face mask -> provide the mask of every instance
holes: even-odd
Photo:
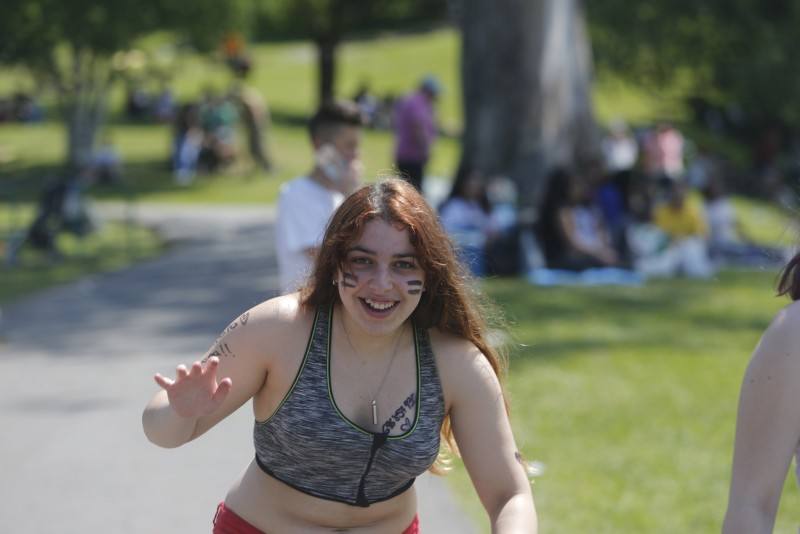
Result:
[[[316,164],[330,181],[335,183],[339,182],[343,178],[345,169],[344,168],[345,164],[344,160],[336,148],[330,144],[324,144],[316,151]]]

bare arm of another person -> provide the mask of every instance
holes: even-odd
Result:
[[[265,341],[278,331],[281,325],[280,316],[281,302],[287,301],[285,297],[268,301],[244,313],[227,327],[208,351],[202,361],[195,361],[188,370],[183,364],[179,366],[174,380],[157,374],[154,379],[163,388],[155,394],[145,409],[142,418],[144,432],[150,441],[157,445],[170,448],[179,446],[200,436],[234,411],[257,393],[265,382],[271,357],[265,348],[271,345]]]
[[[505,407],[499,382],[488,361],[473,344],[463,340],[449,340],[442,352],[443,385],[448,402],[453,432],[462,458],[478,495],[489,516],[493,533],[499,534],[526,533],[537,533],[537,518],[529,480],[520,460]]]
[[[794,303],[780,312],[767,330],[756,348],[743,380],[740,397],[735,442],[732,475],[728,507],[723,527],[723,534],[759,534],[772,532],[784,481],[800,436],[800,333],[800,303]]]

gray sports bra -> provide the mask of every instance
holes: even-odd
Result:
[[[284,483],[309,495],[363,507],[392,498],[410,488],[416,477],[426,471],[436,459],[439,451],[440,431],[444,416],[444,399],[427,330],[414,327],[417,379],[416,390],[382,427],[383,433],[373,433],[358,426],[343,415],[333,399],[330,381],[330,355],[332,307],[320,306],[316,312],[312,331],[301,366],[292,386],[274,413],[264,422],[255,421],[254,434],[256,461],[263,471]],[[398,424],[403,434],[388,436],[389,432]]]

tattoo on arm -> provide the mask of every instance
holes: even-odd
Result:
[[[382,426],[381,432],[385,434],[389,434],[395,426],[400,425],[400,429],[403,433],[410,431],[414,423],[408,416],[413,414],[411,414],[416,403],[416,393],[411,393],[403,402],[399,408],[392,414]]]
[[[219,357],[217,358],[230,357],[235,358],[236,356],[234,352],[230,348],[227,343],[217,343],[209,352],[205,358],[200,363],[206,363],[210,357]]]
[[[201,363],[205,364],[209,358],[214,356],[221,357],[234,357],[236,356],[226,343],[221,343],[220,340],[227,334],[241,325],[244,326],[249,319],[249,312],[245,312],[238,318],[228,325],[216,339],[214,343],[214,347],[201,361]]]
[[[358,285],[359,280],[357,276],[351,273],[343,272],[342,275],[342,286],[349,288],[354,288]]]
[[[411,280],[406,283],[409,287],[408,294],[415,295],[421,293],[423,284],[422,280]]]

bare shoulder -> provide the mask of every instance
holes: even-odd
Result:
[[[430,335],[432,348],[435,355],[437,366],[448,405],[461,394],[481,385],[488,385],[495,388],[498,383],[498,379],[489,361],[476,345],[467,339],[436,329],[430,329]]]
[[[476,362],[481,359],[485,360],[480,351],[472,342],[464,338],[434,328],[429,330],[432,348],[436,356],[438,366],[447,367],[453,366],[458,367],[464,366],[465,362]]]
[[[771,326],[792,330],[796,330],[800,325],[800,301],[794,301],[786,306],[777,313],[773,321]],[[796,335],[800,335],[799,331]]]
[[[218,342],[235,342],[238,346],[243,346],[262,353],[269,357],[274,350],[276,354],[284,353],[278,349],[285,346],[292,340],[307,336],[313,320],[313,312],[300,304],[298,293],[273,298],[265,301],[244,312],[227,326],[219,337]]]
[[[800,354],[800,301],[796,301],[786,306],[778,312],[765,332],[760,344],[768,343],[771,345],[785,346],[794,352]]]
[[[754,352],[751,367],[762,367],[778,373],[790,373],[792,377],[800,380],[800,300],[788,305],[777,313],[761,338]]]

